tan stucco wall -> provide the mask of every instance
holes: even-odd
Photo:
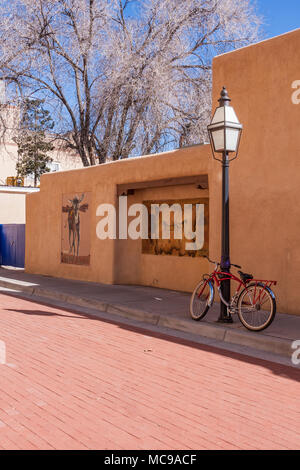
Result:
[[[117,184],[148,181],[167,178],[208,174],[209,179],[211,165],[210,150],[208,146],[194,146],[188,148],[151,156],[129,159],[79,170],[43,175],[41,179],[41,192],[27,197],[26,242],[26,271],[33,273],[40,273],[54,276],[108,283],[125,283],[153,285],[184,290],[191,290],[200,274],[208,269],[206,259],[185,259],[172,256],[158,256],[141,254],[140,241],[99,240],[96,235],[96,224],[100,219],[96,217],[96,208],[102,203],[117,204]],[[60,263],[61,239],[61,208],[62,194],[92,192],[91,205],[91,266],[79,266]],[[138,202],[152,196],[157,200],[177,198],[203,197],[208,195],[207,190],[197,190],[193,187],[176,187],[136,190],[135,197]]]
[[[5,192],[0,191],[0,224],[25,224],[25,202],[26,194],[22,194]]]
[[[199,278],[199,272],[207,271],[207,261],[201,258],[180,257],[179,256],[142,254],[142,240],[137,241],[128,239],[126,240],[118,240],[116,243],[116,265],[115,279],[116,283],[138,284],[189,291],[195,284]],[[148,201],[188,200],[190,198],[200,198],[209,196],[209,190],[198,190],[196,185],[169,186],[162,188],[145,189],[136,191],[134,195],[128,197],[128,206],[132,204]],[[193,153],[196,166],[198,158],[205,158],[208,165],[207,156],[207,149],[204,150],[205,156],[199,153],[200,146],[197,153],[196,148]],[[181,158],[187,158],[183,152]],[[128,222],[134,218],[129,216]],[[166,155],[164,158],[170,159]]]
[[[300,239],[299,235],[300,219],[300,206],[298,202],[300,159],[300,135],[299,131],[300,105],[292,104],[292,83],[300,77],[300,29],[289,34],[217,57],[213,65],[213,108],[216,104],[222,85],[226,86],[237,114],[244,127],[239,157],[230,166],[231,261],[242,265],[245,272],[252,272],[257,278],[269,278],[279,280],[276,289],[279,310],[300,315]],[[183,258],[172,256],[141,255],[140,242],[129,241],[98,240],[96,236],[96,207],[103,202],[116,204],[116,185],[129,182],[137,182],[172,177],[208,174],[209,190],[200,195],[210,195],[210,223],[209,250],[211,258],[220,258],[221,208],[221,165],[211,159],[210,146],[196,146],[162,154],[116,162],[90,168],[43,176],[41,182],[41,192],[27,196],[26,255],[26,268],[28,272],[108,283],[130,283],[152,285],[190,291],[203,272],[209,269],[207,260]],[[91,213],[91,266],[60,264],[61,224],[61,199],[63,194],[87,192],[92,192]],[[135,191],[134,197],[139,202],[147,198],[162,199],[193,197],[196,189],[191,187],[171,187]]]
[[[292,103],[292,94],[296,91],[292,87],[293,82],[300,79],[300,29],[285,35],[215,58],[213,65],[213,106],[216,106],[222,87],[226,86],[239,119],[244,126],[239,156],[230,166],[230,210],[231,232],[231,262],[243,265],[244,269],[259,277],[279,280],[276,289],[279,310],[300,315],[300,208],[299,199],[300,177],[300,106]],[[218,231],[220,227],[221,170],[217,161],[213,166],[210,194],[211,212],[211,225]],[[211,237],[210,254],[216,257],[220,251],[219,237]]]

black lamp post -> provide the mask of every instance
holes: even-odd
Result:
[[[221,259],[221,271],[230,273],[230,248],[229,225],[229,162],[237,158],[242,129],[242,125],[240,124],[233,108],[230,104],[231,100],[228,95],[225,87],[223,87],[219,101],[220,105],[216,109],[210,125],[207,127],[214,160],[222,162],[222,235],[221,244],[222,248]],[[220,316],[218,321],[224,323],[232,323],[232,318],[230,314],[227,310],[227,306],[221,301],[221,305]],[[225,301],[229,302],[230,298],[230,280],[226,280],[221,283],[221,293]],[[222,160],[214,155],[219,153],[222,154]],[[231,159],[229,153],[236,153]]]

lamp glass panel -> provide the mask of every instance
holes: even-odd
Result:
[[[226,106],[225,109],[225,121],[234,123],[238,123],[239,125],[239,121],[233,107],[229,106]]]
[[[224,149],[224,129],[220,129],[222,130],[216,130],[211,132],[212,137],[215,151],[218,152],[222,152]]]
[[[232,152],[236,152],[237,150],[238,141],[240,130],[238,129],[227,128],[225,131],[226,135],[226,151]]]
[[[224,122],[225,116],[224,107],[217,107],[211,122],[212,124],[222,122]]]

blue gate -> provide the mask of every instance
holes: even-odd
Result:
[[[25,263],[25,224],[0,224],[0,264],[5,266],[24,267]]]

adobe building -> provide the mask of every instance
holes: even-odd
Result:
[[[165,248],[159,244],[152,250],[139,239],[98,239],[97,228],[100,218],[98,208],[101,203],[109,203],[118,208],[118,196],[124,194],[128,196],[128,206],[132,203],[202,201],[206,208],[205,223],[205,245],[211,259],[220,259],[221,219],[221,165],[212,159],[210,145],[198,145],[165,153],[120,161],[92,167],[42,175],[40,193],[27,195],[26,242],[26,272],[105,283],[145,285],[191,292],[203,273],[211,271],[211,267],[202,256],[190,256],[174,247]],[[257,278],[278,280],[276,291],[279,311],[300,315],[300,205],[298,201],[300,176],[300,29],[284,35],[216,57],[213,62],[213,112],[221,90],[225,84],[238,117],[244,128],[238,158],[230,164],[230,215],[231,261],[241,265],[245,271],[253,273]],[[68,223],[75,206],[80,213],[81,235],[81,251],[73,262],[68,247],[72,245],[72,232],[69,240]]]

